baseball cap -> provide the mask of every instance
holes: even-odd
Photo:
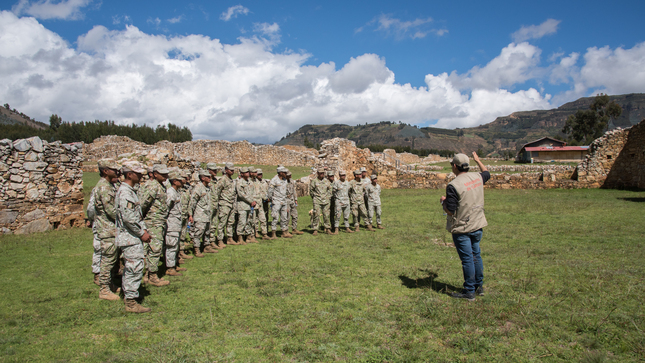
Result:
[[[107,168],[117,170],[120,168],[114,159],[106,158],[108,159],[102,159],[97,162],[99,168]]]
[[[145,174],[147,171],[140,163],[133,161],[129,162],[127,162],[123,163],[121,170],[122,173],[133,172],[140,174]]]
[[[377,179],[377,175],[373,175],[375,174],[371,175],[370,179],[371,177],[371,180]]]
[[[164,164],[156,164],[154,165],[153,166],[152,171],[155,172],[162,174],[167,174],[170,172],[166,165]]]
[[[468,156],[462,153],[459,153],[455,154],[452,160],[451,164],[464,168],[465,167],[469,167],[469,160]]]

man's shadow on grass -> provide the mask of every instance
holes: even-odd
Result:
[[[619,199],[632,202],[641,202],[639,203],[645,202],[645,197],[626,197],[622,198],[617,198]]]
[[[429,275],[426,277],[413,279],[403,275],[400,275],[399,278],[404,286],[411,289],[416,288],[420,288],[425,289],[429,288],[439,293],[448,294],[453,291],[457,291],[461,289],[455,286],[436,280],[438,274],[430,270],[419,269]]]

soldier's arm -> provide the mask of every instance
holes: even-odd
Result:
[[[147,213],[147,212],[153,203],[154,201],[154,195],[152,189],[154,188],[145,188],[142,193],[140,197],[140,201],[142,210],[144,216],[144,218]]]
[[[88,203],[87,210],[86,209],[88,220],[92,221],[96,218],[95,197],[96,192],[96,188],[94,188],[91,193],[90,199]]]
[[[108,218],[115,222],[116,218],[116,214],[115,195],[116,194],[114,190],[109,190],[104,194],[102,193],[101,197],[103,206],[105,211]]]
[[[125,199],[122,207],[121,214],[123,225],[125,228],[129,230],[132,234],[141,238],[144,234],[147,228],[144,222],[140,217],[136,210],[136,203],[130,200]]]
[[[190,217],[192,217],[194,213],[196,207],[201,197],[197,192],[197,188],[196,188],[191,195],[188,211],[189,218]]]
[[[273,182],[270,182],[269,185],[267,193],[267,199],[271,200],[273,197],[274,187],[275,189]]]

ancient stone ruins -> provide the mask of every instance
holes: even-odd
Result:
[[[423,158],[408,153],[398,154],[393,150],[376,153],[356,147],[353,141],[337,138],[323,141],[319,150],[296,146],[254,145],[245,141],[233,142],[200,140],[174,144],[166,141],[152,145],[136,142],[126,137],[106,136],[95,140],[92,144],[62,144],[58,142],[48,143],[36,137],[17,141],[0,140],[0,227],[3,233],[27,233],[80,226],[84,220],[82,171],[96,171],[95,161],[104,158],[114,158],[120,161],[135,159],[150,165],[161,163],[195,171],[205,162],[265,165],[305,166],[349,173],[364,166],[370,174],[377,174],[382,188],[416,188],[443,189],[455,176],[451,173],[441,172],[442,168],[432,164],[446,159],[433,155]],[[578,166],[538,164],[488,166],[493,175],[486,187],[496,189],[601,188],[645,189],[645,121],[630,128],[612,130],[593,142],[585,159]],[[306,195],[308,182],[313,174],[297,181],[299,196]]]

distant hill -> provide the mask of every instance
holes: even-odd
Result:
[[[0,124],[5,125],[18,125],[18,124],[27,126],[41,130],[48,129],[49,125],[35,120],[24,114],[15,110],[11,110],[5,107],[0,107]]]
[[[329,125],[306,125],[282,138],[276,145],[305,145],[305,142],[314,147],[326,139],[341,137],[355,141],[359,146],[378,145],[389,147],[407,147],[411,149],[442,150],[450,150],[456,152],[469,152],[481,149],[488,155],[500,155],[505,151],[514,152],[527,142],[547,136],[563,139],[562,129],[568,116],[580,109],[588,109],[594,97],[586,97],[563,105],[556,109],[515,112],[509,116],[499,117],[492,122],[481,126],[454,130],[428,127],[419,128],[415,126],[386,121],[371,124],[352,126],[339,124]],[[645,94],[628,94],[624,95],[610,96],[611,100],[616,101],[623,109],[622,115],[609,126],[611,128],[632,126],[645,118]]]

